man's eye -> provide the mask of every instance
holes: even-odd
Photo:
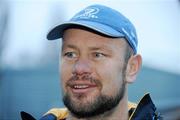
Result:
[[[94,52],[94,57],[97,58],[101,58],[105,56],[103,53],[100,53],[96,52],[95,54]]]
[[[72,52],[67,52],[63,55],[66,57],[71,58],[76,58],[77,57],[76,53]]]

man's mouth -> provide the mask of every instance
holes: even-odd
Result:
[[[94,84],[72,84],[74,85],[70,85],[70,88],[73,93],[80,94],[84,94],[92,91],[98,86]]]
[[[90,76],[82,75],[84,76],[74,76],[70,79],[68,80],[66,84],[68,89],[74,94],[86,94],[92,92],[97,91],[97,89],[101,89],[102,86],[98,79],[93,78]]]
[[[74,85],[73,88],[76,89],[84,89],[89,87],[89,85]]]

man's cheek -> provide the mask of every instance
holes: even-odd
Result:
[[[60,79],[61,89],[62,87],[63,92],[66,92],[66,88],[67,90],[66,85],[66,81],[68,81],[68,75],[65,74],[67,73],[63,70],[62,69],[60,76],[61,76]]]

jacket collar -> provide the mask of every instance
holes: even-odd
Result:
[[[152,101],[149,93],[147,94],[145,94],[143,98],[142,98],[138,104],[133,103],[129,102],[128,101],[129,116],[129,120],[141,120],[145,119],[152,120],[161,120],[160,114],[157,111],[155,106]],[[39,120],[64,120],[66,119],[68,115],[68,111],[67,108],[54,108],[50,110]],[[22,112],[21,113],[22,120],[33,120],[34,118],[30,115],[28,113]]]
[[[155,107],[154,103],[153,103],[149,93],[147,95],[146,93],[142,99],[141,99],[136,108],[132,108],[129,110],[129,114],[130,114],[129,120],[140,120],[144,119],[157,120],[161,119],[160,115],[157,111],[156,107]]]

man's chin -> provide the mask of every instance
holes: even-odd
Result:
[[[76,95],[72,97],[67,96],[66,95],[63,99],[65,105],[70,111],[73,115],[79,118],[87,117],[87,115],[93,111],[95,110],[92,109],[92,105],[93,103],[91,102],[95,100],[89,99],[88,99],[86,95],[82,95],[76,94]]]
[[[83,110],[85,108],[89,108],[94,102],[95,100],[96,102],[96,97],[94,96],[92,97],[91,95],[91,97],[86,94],[77,94],[73,95],[73,97],[70,97],[68,98],[70,102],[70,105],[71,103],[74,108],[75,109],[79,110]]]
[[[116,107],[119,103],[122,97],[122,94],[118,94],[118,95],[113,97],[107,96],[103,96],[103,95],[96,97],[92,97],[91,95],[91,98],[86,97],[82,96],[71,97],[68,95],[64,96],[63,100],[65,105],[70,111],[73,115],[79,118],[92,117],[102,114],[110,110],[111,110]]]

